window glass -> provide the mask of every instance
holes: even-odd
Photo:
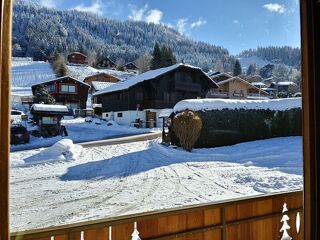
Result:
[[[68,85],[60,85],[60,88],[61,92],[68,92],[68,88],[69,90]]]
[[[58,118],[56,117],[42,117],[42,124],[57,124],[58,120]]]

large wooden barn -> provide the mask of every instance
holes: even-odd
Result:
[[[78,109],[85,109],[88,96],[88,92],[90,85],[68,76],[65,76],[36,84],[32,86],[33,96],[36,92],[36,88],[42,85],[46,88],[56,101],[56,103],[62,105],[66,105],[68,108],[73,110]]]
[[[93,101],[102,105],[103,118],[116,121],[120,124],[128,125],[132,125],[137,118],[145,122],[153,121],[158,122],[162,121],[158,117],[159,113],[164,109],[173,108],[174,105],[181,100],[186,99],[204,98],[209,90],[213,88],[218,88],[218,85],[199,68],[179,63],[165,68],[149,71],[122,82],[117,83],[103,90],[97,92],[93,94]]]

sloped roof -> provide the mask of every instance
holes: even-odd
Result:
[[[120,81],[122,80],[118,77],[108,73],[104,72],[98,72],[89,76],[85,77],[83,81],[85,82],[87,78],[88,79],[92,77],[99,76],[99,75],[110,76]]]
[[[174,65],[167,67],[149,71],[136,76],[122,82],[119,82],[103,90],[97,92],[93,94],[95,96],[104,94],[123,90],[128,89],[133,86],[143,82],[146,81],[151,80],[167,73],[175,70],[179,68],[185,68],[194,69],[202,72],[204,76],[214,83],[216,85],[217,85],[210,77],[206,75],[201,68],[181,63],[179,63]]]
[[[72,52],[68,54],[68,56],[73,54],[77,54],[81,55],[85,57],[88,57],[86,55],[80,52]]]
[[[93,81],[92,84],[93,88],[98,91],[102,90],[115,84],[117,83],[109,82]]]
[[[220,77],[223,76],[227,77],[228,78],[232,78],[233,76],[227,73],[223,73],[225,72],[221,73],[210,75],[210,77],[212,80],[216,80],[215,79]]]
[[[62,77],[61,77],[45,81],[37,83],[37,84],[32,85],[32,87],[43,84],[57,81],[60,81],[67,78],[73,81],[75,81],[85,85],[89,87],[90,87],[90,85],[86,83],[84,83],[84,82],[69,76],[64,76]]]
[[[69,113],[67,106],[63,105],[44,104],[33,104],[30,109],[31,111],[42,112],[46,112],[50,113],[54,112],[63,113]]]

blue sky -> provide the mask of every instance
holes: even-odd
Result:
[[[285,45],[299,47],[300,43],[299,0],[66,0],[32,0],[46,6],[58,9],[73,9],[92,12],[102,16],[114,19],[125,20],[143,21],[169,25],[184,34],[193,39],[207,42],[225,47],[233,54],[237,54],[243,50],[260,46],[281,46]]]

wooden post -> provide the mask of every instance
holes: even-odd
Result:
[[[304,164],[304,219],[303,223],[305,228],[305,234],[304,239],[316,240],[320,238],[319,223],[320,225],[319,216],[319,175],[320,171],[318,162],[320,159],[320,125],[319,127],[320,119],[320,71],[319,67],[320,59],[320,4],[318,0],[300,0],[301,6],[301,17],[302,58],[303,100],[303,136]]]
[[[11,49],[12,20],[12,0],[1,0],[1,22],[0,57],[0,79],[1,77],[0,86],[0,227],[0,240],[9,240],[10,234],[9,227],[9,164],[10,142],[10,121],[9,117],[10,113],[10,85]]]

